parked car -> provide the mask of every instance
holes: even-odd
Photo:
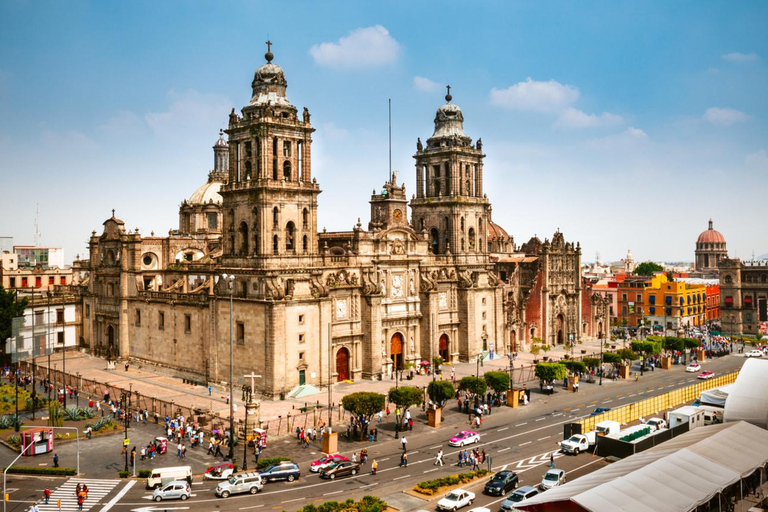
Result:
[[[697,377],[699,379],[710,379],[714,377],[716,375],[711,371],[704,371],[700,373],[699,373]]]
[[[744,357],[761,357],[764,355],[762,351],[757,349],[753,349],[745,353]]]
[[[668,428],[667,422],[661,418],[655,417],[647,420],[646,424],[652,427],[652,432],[663,428]]]
[[[517,488],[519,479],[517,474],[512,471],[500,471],[493,476],[492,479],[487,482],[484,488],[484,492],[490,495],[494,495],[501,496],[512,490]]]
[[[470,431],[461,431],[454,436],[450,438],[449,443],[450,446],[461,447],[467,444],[478,443],[480,439],[480,434],[476,432]]]
[[[159,502],[164,500],[175,499],[187,500],[191,495],[191,491],[190,484],[185,481],[172,481],[163,487],[157,488],[153,491],[152,498],[154,501]]]
[[[589,415],[592,416],[602,414],[611,410],[611,408],[605,407],[598,407]]]
[[[501,504],[501,510],[506,511],[514,511],[516,504],[524,500],[532,497],[538,494],[540,492],[537,488],[530,486],[525,486],[516,490],[512,493],[508,495],[506,499]]]
[[[554,487],[564,484],[566,481],[566,473],[563,469],[557,468],[550,468],[545,474],[542,479],[540,486],[542,490],[547,490]]]
[[[338,477],[350,475],[353,476],[359,472],[360,468],[360,463],[349,461],[343,461],[331,465],[320,471],[320,477],[325,478],[334,479]]]
[[[230,462],[223,462],[210,467],[209,467],[204,474],[204,479],[221,480],[225,480],[229,478],[234,471],[234,465]]]
[[[455,489],[438,502],[437,506],[438,510],[444,510],[455,511],[472,503],[475,498],[475,493],[461,489]]]
[[[300,470],[297,464],[290,462],[283,462],[269,467],[259,474],[265,483],[280,480],[286,480],[291,482],[300,477]]]
[[[685,371],[688,372],[697,372],[701,370],[701,366],[699,363],[693,362],[687,366]]]
[[[314,461],[310,465],[310,471],[315,472],[319,472],[323,469],[326,468],[335,463],[343,462],[349,460],[349,458],[338,454],[326,456]]]
[[[237,494],[249,492],[256,495],[263,487],[264,483],[258,472],[249,472],[233,475],[227,480],[218,484],[215,490],[215,495],[219,497],[226,498],[233,494]]]

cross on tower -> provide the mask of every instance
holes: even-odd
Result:
[[[449,85],[446,86],[447,90],[447,93],[445,97],[446,101],[449,102],[451,101],[452,97],[450,93],[451,86]]]
[[[250,378],[251,380],[251,388],[252,392],[255,391],[255,378],[262,378],[262,375],[258,375],[253,372],[251,372],[251,374],[244,375],[245,378]]]
[[[272,44],[270,40],[268,40],[265,44],[269,45],[268,46],[268,52],[271,52],[271,46]]]

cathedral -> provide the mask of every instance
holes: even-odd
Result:
[[[206,183],[179,208],[179,230],[171,230],[167,237],[144,236],[127,230],[113,212],[101,234],[91,233],[89,261],[76,263],[87,271],[83,301],[83,342],[92,352],[112,360],[120,358],[166,367],[188,380],[203,383],[230,380],[230,343],[233,339],[236,383],[247,373],[260,375],[258,389],[264,397],[284,397],[302,386],[322,387],[338,381],[384,378],[394,371],[440,356],[446,362],[465,362],[524,350],[535,336],[555,345],[590,335],[596,316],[580,275],[580,249],[557,232],[551,242],[534,239],[520,253],[504,230],[491,221],[491,204],[483,188],[483,144],[464,134],[463,113],[448,93],[436,112],[433,135],[417,142],[415,155],[416,189],[410,200],[395,173],[370,195],[370,220],[365,227],[359,218],[350,232],[317,232],[319,183],[312,173],[312,123],[307,107],[300,112],[288,99],[286,76],[269,49],[252,82],[252,96],[243,109],[229,113],[228,125],[213,147],[214,165]]]

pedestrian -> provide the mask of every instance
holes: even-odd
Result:
[[[215,448],[214,457],[220,456],[224,457],[224,456],[221,450],[221,442],[218,440],[216,440],[215,444]]]
[[[373,430],[373,437],[374,435],[373,441],[376,442],[377,442],[378,438],[378,430],[379,429],[375,428]]]
[[[186,447],[183,443],[181,447],[181,458],[184,459],[186,458]]]
[[[554,468],[555,467],[554,454],[553,452],[550,456],[550,468]]]
[[[35,503],[33,503],[30,508],[30,512],[39,512],[39,508],[37,504]]]
[[[357,463],[357,459],[356,454],[354,451],[352,454],[352,461],[353,463]]]
[[[377,414],[378,423],[381,423],[383,419],[383,411],[379,411]]]
[[[130,454],[130,462],[131,466],[134,466],[136,455],[136,447],[134,446],[131,451]]]
[[[378,464],[376,460],[374,459],[372,462],[372,475],[376,475]]]
[[[390,409],[388,405],[386,408],[386,413],[387,419],[390,415]]]
[[[408,463],[408,457],[407,452],[404,451],[401,456],[401,467],[407,467]]]
[[[407,440],[405,436],[402,436],[401,439],[401,446],[403,451],[405,452],[407,449]]]
[[[84,497],[82,494],[77,497],[78,510],[82,511],[83,509]],[[127,370],[127,362],[126,364],[126,372]]]
[[[408,420],[408,422],[409,430],[412,431],[413,429],[414,422],[412,418]]]
[[[129,362],[126,362],[125,365],[125,371],[127,372],[129,369]],[[82,507],[81,508],[82,510]]]
[[[480,455],[481,457],[481,463],[485,463],[486,457],[486,453],[484,449],[483,449]]]
[[[146,456],[146,448],[144,447],[143,446],[140,452],[141,461],[144,461]]]
[[[435,460],[434,465],[438,465],[443,466],[443,453],[442,449],[440,449],[437,455]]]
[[[53,461],[54,465],[55,468],[59,467],[59,457],[57,453],[55,453],[53,457]]]
[[[459,467],[463,467],[464,465],[464,455],[463,451],[460,450],[458,453],[458,465]]]
[[[177,457],[181,457],[182,445],[180,441],[179,442],[177,446]]]
[[[209,385],[208,388],[209,396],[213,395],[212,394],[212,386]]]
[[[360,455],[361,463],[363,464],[367,463],[368,454],[367,449],[363,448],[361,451]]]
[[[473,465],[473,471],[475,471],[479,470],[479,457],[473,455],[472,457]]]
[[[50,489],[48,488],[47,487],[44,491],[44,496],[45,504],[48,504],[50,499],[51,493]]]
[[[210,455],[214,453],[214,439],[213,434],[209,439],[209,444],[208,448],[207,455]]]

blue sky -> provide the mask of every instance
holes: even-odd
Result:
[[[710,217],[726,238],[730,255],[746,258],[768,252],[768,67],[768,2],[378,2],[116,2],[0,0],[0,168],[4,192],[0,201],[0,236],[12,236],[17,244],[33,243],[35,206],[39,202],[42,244],[64,247],[67,259],[86,254],[87,239],[115,209],[128,228],[161,235],[178,226],[178,204],[204,182],[212,164],[212,146],[232,107],[239,109],[248,102],[254,70],[264,62],[265,40],[272,39],[276,62],[285,69],[292,104],[310,109],[314,126],[313,171],[321,186],[319,229],[350,230],[359,216],[365,225],[369,217],[368,195],[387,178],[387,98],[393,99],[393,165],[411,193],[416,190],[413,163],[416,139],[431,136],[435,109],[444,101],[444,84],[451,84],[453,100],[464,112],[466,134],[484,139],[486,190],[493,205],[493,218],[521,243],[535,234],[549,238],[558,227],[569,240],[580,241],[587,261],[599,251],[604,260],[619,259],[631,248],[637,260],[692,261],[695,239]]]

